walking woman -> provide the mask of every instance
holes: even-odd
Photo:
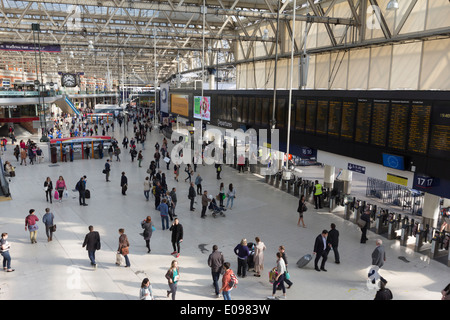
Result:
[[[46,201],[48,202],[50,198],[50,203],[52,203],[52,195],[53,185],[50,177],[47,177],[47,178],[44,183],[44,190],[46,194]]]
[[[144,184],[144,195],[146,199],[146,201],[149,201],[149,196],[151,188],[149,177],[147,176],[144,181],[143,186]]]
[[[7,272],[12,272],[15,270],[11,268],[11,257],[9,252],[10,248],[10,245],[7,240],[8,236],[8,233],[3,233],[1,234],[0,245],[0,252],[3,258],[3,270]]]
[[[148,217],[143,221],[141,223],[142,228],[144,229],[143,236],[146,243],[146,246],[148,250],[147,254],[151,252],[150,244],[150,240],[152,235],[153,229],[153,224],[150,216],[146,216]]]
[[[117,252],[119,254],[118,257],[119,258],[121,254],[124,258],[126,263],[125,267],[130,267],[130,262],[128,257],[129,251],[129,242],[126,234],[124,234],[124,229],[122,228],[118,230],[120,235],[119,240],[119,246]],[[120,265],[120,259],[118,259],[117,258],[116,265]]]
[[[152,288],[150,282],[148,278],[144,278],[141,284],[141,287],[139,297],[140,300],[154,300],[154,297],[152,292]]]
[[[302,222],[303,228],[306,228],[306,226],[303,219],[303,214],[307,209],[305,202],[305,197],[306,196],[302,195],[299,201],[298,209],[297,211],[299,214],[299,219],[297,225],[300,226],[300,222]]]
[[[66,185],[63,177],[61,176],[59,176],[59,178],[56,183],[56,189],[58,192],[59,197],[59,201],[62,202],[62,199],[64,190],[67,190],[67,186]]]
[[[170,267],[165,276],[168,281],[168,283],[170,290],[167,290],[167,296],[168,298],[171,293],[172,295],[172,300],[176,300],[175,299],[177,288],[177,284],[179,280],[180,275],[179,274],[179,269],[177,260],[173,260]]]
[[[286,268],[284,261],[280,252],[277,252],[276,257],[277,255],[277,265],[276,269],[277,271],[277,275],[273,284],[273,289],[271,298],[270,296],[267,298],[271,299],[275,299],[275,294],[278,286],[279,287],[280,287],[283,293],[283,298],[286,299],[286,289],[284,285],[285,276]]]
[[[229,185],[229,189],[227,193],[227,202],[226,207],[227,209],[231,199],[231,203],[230,210],[232,210],[234,199],[236,197],[235,194],[235,190],[233,186],[234,185],[230,183]]]
[[[223,181],[220,185],[219,192],[219,197],[220,205],[221,209],[223,206],[224,208],[223,201],[225,197],[225,190]]]
[[[29,214],[25,219],[25,231],[29,230],[31,243],[37,243],[36,239],[37,235],[38,226],[36,222],[39,221],[39,218],[34,214],[35,212],[34,208],[29,210]]]

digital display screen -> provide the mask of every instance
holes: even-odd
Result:
[[[316,118],[317,112],[317,108],[316,101],[314,100],[307,100],[306,117],[306,124],[305,128],[306,132],[311,133],[315,133]]]
[[[448,103],[442,102],[438,102],[433,106],[433,110],[431,122],[431,131],[430,152],[434,155],[446,157],[450,156],[450,109]]]
[[[391,107],[389,132],[388,143],[389,148],[404,150],[406,149],[407,137],[407,128],[409,120],[409,111],[410,107],[408,101],[404,102],[402,101],[398,102],[396,101],[392,101]]]
[[[371,144],[378,146],[385,147],[386,145],[386,141],[387,129],[389,113],[389,101],[384,101],[374,100],[373,109],[372,119],[371,136]]]
[[[409,130],[408,150],[419,153],[426,153],[429,138],[430,128],[431,110],[431,106],[420,102],[413,102],[411,110]]]
[[[342,110],[341,131],[341,137],[345,139],[352,139],[353,141],[354,127],[355,117],[356,107],[356,103],[354,102],[348,101],[344,101],[343,103]]]
[[[383,166],[399,170],[403,170],[405,169],[404,164],[404,157],[395,155],[383,153]]]
[[[356,122],[355,141],[362,143],[369,143],[370,127],[371,121],[372,105],[371,101],[365,100],[358,100],[357,111]]]
[[[342,103],[339,101],[329,101],[329,107],[328,128],[328,135],[332,136],[337,137],[340,135],[340,125],[341,121]]]
[[[303,131],[304,131],[305,125],[305,118],[306,108],[305,101],[303,100],[297,100],[296,105],[296,117],[295,126],[296,130]]]
[[[320,101],[319,99],[317,106],[317,118],[316,133],[319,134],[327,134],[328,111],[328,101]]]

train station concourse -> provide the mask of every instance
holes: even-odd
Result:
[[[450,300],[450,19],[449,0],[220,0],[142,1],[8,0],[2,2],[0,44],[0,258],[3,267],[0,282],[0,300],[128,300],[183,301],[193,305],[177,304],[167,314],[194,316],[205,311],[200,304],[219,307],[228,298],[243,305],[232,310],[234,315],[252,305],[295,306],[295,301]],[[282,309],[272,309],[269,316],[281,316]]]

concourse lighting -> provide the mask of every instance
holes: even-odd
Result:
[[[394,11],[399,9],[399,5],[397,0],[390,0],[386,8],[386,10],[390,11]]]

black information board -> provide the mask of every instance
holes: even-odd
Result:
[[[315,133],[317,110],[316,100],[307,100],[306,107],[306,122],[305,129],[307,133]]]
[[[450,107],[444,102],[439,102],[434,104],[431,122],[431,133],[430,150],[430,154],[446,157],[450,156]]]
[[[295,129],[303,132],[305,127],[306,107],[305,100],[301,99],[296,101],[295,123]]]
[[[342,112],[342,102],[340,101],[332,100],[330,101],[329,102],[329,107],[328,128],[328,135],[331,136],[335,137],[339,137],[340,133],[341,114]]]
[[[341,138],[354,140],[353,139],[354,131],[355,124],[354,126],[355,118],[356,106],[356,102],[350,101],[344,101],[342,107],[341,131]]]
[[[409,133],[408,146],[407,148],[409,151],[426,154],[427,150],[428,143],[430,131],[431,105],[420,101],[412,101],[409,129]]]
[[[378,146],[385,147],[386,145],[386,141],[387,129],[389,113],[389,101],[385,100],[374,100],[373,107],[372,119],[371,134],[371,144]]]
[[[407,137],[408,131],[409,110],[410,108],[409,101],[392,101],[391,104],[390,123],[389,130],[388,143],[388,147],[401,150],[406,150]]]
[[[317,116],[316,133],[318,134],[322,134],[326,135],[327,133],[328,112],[328,101],[319,100],[317,104]]]
[[[359,99],[358,101],[356,117],[355,141],[361,143],[369,143],[370,127],[371,123],[372,103],[371,101],[363,99]]]

